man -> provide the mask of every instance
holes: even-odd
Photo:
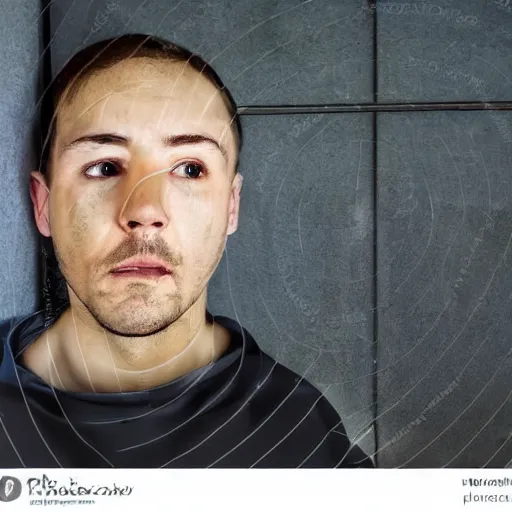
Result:
[[[242,178],[237,170],[242,134],[233,98],[212,69],[199,57],[162,39],[136,34],[97,43],[79,52],[68,62],[51,86],[55,110],[41,171],[31,173],[30,191],[38,232],[52,240],[56,259],[66,283],[69,300],[64,309],[50,316],[43,311],[4,323],[4,354],[0,369],[0,467],[125,467],[132,468],[211,467],[372,467],[372,462],[357,445],[351,445],[337,413],[314,387],[264,354],[249,333],[228,317],[214,317],[206,310],[207,284],[222,256],[227,237],[237,229]]]

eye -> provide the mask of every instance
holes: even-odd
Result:
[[[100,162],[91,166],[86,169],[85,174],[91,177],[110,177],[119,171],[117,164],[109,161]]]
[[[181,164],[175,168],[173,172],[180,174],[187,178],[192,179],[197,179],[201,177],[201,176],[205,174],[205,169],[203,165],[198,163],[192,162],[186,162]]]

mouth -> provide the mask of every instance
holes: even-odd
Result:
[[[115,270],[111,273],[113,277],[120,278],[127,278],[152,279],[159,279],[165,276],[171,276],[172,274],[170,271],[162,267],[123,267]]]
[[[123,261],[119,264],[111,271],[111,275],[116,278],[147,279],[160,279],[173,274],[171,267],[163,260],[160,259],[153,256],[136,256]]]

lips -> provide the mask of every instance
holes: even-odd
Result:
[[[145,276],[150,277],[155,276],[157,277],[171,274],[167,270],[161,267],[155,267],[157,268],[149,267],[126,267],[113,271],[113,274],[120,275]]]
[[[112,270],[112,273],[127,273],[158,274],[163,275],[172,273],[171,268],[165,263],[154,258],[133,258],[122,263]]]

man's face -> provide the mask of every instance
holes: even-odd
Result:
[[[56,136],[51,155],[52,186],[49,195],[41,173],[32,173],[31,193],[38,227],[43,235],[52,237],[58,262],[68,285],[71,304],[89,313],[102,326],[120,335],[149,335],[162,329],[181,316],[200,296],[220,260],[227,238],[237,227],[241,175],[235,175],[236,147],[230,124],[231,119],[219,91],[204,76],[182,63],[137,58],[122,62],[91,77],[59,110]],[[139,256],[154,256],[170,266],[173,273],[146,277],[136,273],[112,273],[113,269],[127,259]]]

